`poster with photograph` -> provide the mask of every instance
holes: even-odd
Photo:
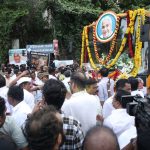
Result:
[[[27,53],[26,49],[10,49],[9,52],[9,63],[12,64],[18,65],[25,64],[26,64],[27,58]]]
[[[36,52],[31,52],[31,60],[32,66],[33,64],[36,68],[40,68],[42,66],[48,66],[49,60],[49,54]]]
[[[113,37],[115,33],[117,19],[117,15],[113,12],[111,11],[107,11],[103,13],[99,18],[96,24],[96,36],[99,41],[103,43],[109,42]]]

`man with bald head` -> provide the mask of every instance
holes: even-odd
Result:
[[[65,101],[62,107],[62,110],[66,115],[71,116],[72,116],[78,120],[79,120],[82,126],[82,131],[83,129],[84,134],[92,127],[96,125],[97,121],[96,119],[97,115],[99,115],[101,110],[100,103],[98,99],[93,95],[88,94],[85,89],[86,79],[86,77],[80,72],[76,72],[72,74],[70,80],[70,87],[72,94],[71,98],[69,100]]]
[[[119,150],[119,146],[116,135],[114,134],[112,130],[107,127],[101,126],[95,126],[88,131],[83,143],[83,150]]]

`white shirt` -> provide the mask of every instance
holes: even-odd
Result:
[[[49,75],[49,79],[53,79],[57,80],[57,78],[55,76],[51,75]]]
[[[63,82],[67,90],[67,91],[71,93],[70,86],[68,82],[70,81],[70,77],[65,77],[65,79],[61,82]]]
[[[107,126],[112,129],[117,136],[118,137],[124,132],[130,128],[132,125],[133,127],[135,123],[135,119],[134,117],[129,115],[126,111],[126,109],[116,109],[114,110],[113,110],[110,116],[108,116],[105,120],[104,118],[104,123],[102,123],[106,126]]]
[[[31,109],[31,111],[34,107],[35,103],[35,99],[32,93],[28,92],[27,90],[23,89],[24,93],[24,100],[26,103],[27,104],[28,104]]]
[[[107,77],[103,77],[98,84],[98,95],[101,101],[104,101],[108,99],[107,82],[108,84],[109,78]],[[114,82],[111,78],[110,81],[110,92],[112,96],[114,93]]]
[[[22,101],[16,105],[13,109],[12,116],[18,125],[21,127],[27,118],[27,116],[30,112],[31,114],[31,108],[23,101]]]
[[[118,137],[118,141],[119,143],[120,149],[122,149],[130,143],[131,139],[138,137],[137,136],[137,131],[135,126],[131,126],[130,128],[125,131]]]
[[[5,77],[6,82],[6,86],[9,87],[10,83],[12,82],[12,78],[10,77],[11,78],[7,78]]]
[[[115,110],[115,109],[112,104],[114,95],[110,97],[104,102],[103,109],[103,117],[106,118],[110,115],[111,115],[112,111]]]
[[[20,65],[19,66],[22,64],[26,64],[26,61],[22,60],[18,63],[14,62],[16,61],[11,61],[10,64]]]
[[[143,99],[144,97],[144,95],[142,91],[137,90],[135,91],[131,91],[131,95],[133,96],[140,95]]]
[[[138,89],[138,91],[142,91],[145,96],[147,93],[147,88],[145,87],[141,88],[143,89]]]
[[[100,104],[99,100],[94,97],[94,96],[89,94],[85,91],[79,91],[81,92],[74,93],[69,100],[65,101],[62,107],[62,111],[68,116],[72,116],[76,119],[79,120],[82,126],[82,131],[83,129],[84,134],[92,127],[96,125],[96,116],[100,113],[98,112],[100,109]]]
[[[8,102],[7,95],[8,91],[8,87],[4,86],[5,87],[0,88],[0,95],[3,99],[4,97],[6,107],[7,109],[6,113],[11,113],[12,111],[12,107]]]

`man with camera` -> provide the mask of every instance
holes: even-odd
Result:
[[[111,115],[104,119],[104,125],[105,125],[112,129],[117,136],[117,137],[119,141],[120,149],[124,148],[130,141],[131,139],[136,137],[137,133],[136,135],[135,120],[135,118],[127,113],[126,106],[127,105],[125,105],[128,98],[128,96],[132,95],[128,92],[123,90],[118,90],[115,95],[112,103],[115,110],[112,111]],[[126,131],[127,133],[124,138],[125,139],[121,138],[120,140],[120,136],[125,133]]]

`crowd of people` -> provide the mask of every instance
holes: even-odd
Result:
[[[2,65],[0,77],[0,150],[149,150],[150,130],[150,93],[149,88],[146,88],[142,79],[131,77],[127,79],[119,79],[115,81],[108,77],[109,71],[105,66],[98,71],[87,71],[85,67],[81,69],[77,63],[72,65],[55,68],[55,65],[49,66],[42,66],[38,69],[34,66],[28,66],[24,65],[16,66],[12,64],[6,65],[8,66]]]

